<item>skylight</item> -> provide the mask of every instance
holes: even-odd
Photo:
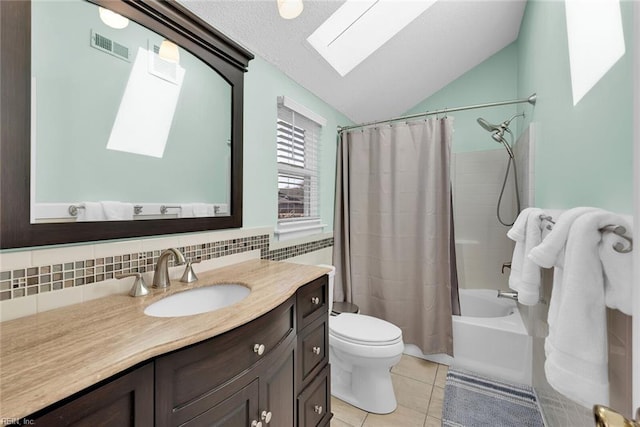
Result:
[[[431,6],[437,0],[348,0],[306,39],[327,61],[343,77]]]
[[[573,98],[573,104],[576,105],[625,53],[625,46],[619,0],[567,0],[565,4]]]

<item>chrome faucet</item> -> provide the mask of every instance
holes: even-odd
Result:
[[[168,270],[168,261],[170,256],[173,255],[179,266],[186,262],[184,255],[176,248],[171,248],[162,252],[158,260],[152,282],[152,286],[155,288],[166,288],[170,286],[170,282]]]
[[[511,292],[507,292],[499,290],[498,291],[497,297],[500,298],[508,298],[513,300],[518,301],[518,292],[515,291]]]

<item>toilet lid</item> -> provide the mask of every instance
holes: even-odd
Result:
[[[334,336],[353,343],[371,345],[387,345],[396,343],[402,339],[402,332],[398,327],[384,320],[365,315],[350,313],[343,313],[339,315],[331,317],[329,324],[330,333]]]

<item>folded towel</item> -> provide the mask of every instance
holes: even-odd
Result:
[[[100,203],[104,211],[105,219],[109,221],[126,220],[133,220],[134,212],[134,205],[131,203],[126,203],[114,201],[105,201]]]
[[[599,247],[599,255],[602,262],[604,272],[605,302],[607,306],[613,309],[617,309],[628,315],[632,315],[632,253],[622,253],[618,252],[613,248],[616,243],[623,242],[626,248],[628,244],[619,236],[613,233],[605,232]],[[627,230],[627,235],[631,235],[632,229],[629,222],[623,217],[617,217],[615,225],[622,225]]]
[[[545,238],[541,244],[531,250],[528,255],[529,259],[544,268],[549,268],[561,264],[565,243],[571,227],[573,223],[577,218],[586,213],[598,209],[591,207],[579,207],[568,210],[561,214],[553,227],[552,231]]]
[[[574,220],[567,235],[564,258],[564,268],[558,267],[555,274],[549,313],[549,334],[545,342],[546,359],[545,371],[549,384],[556,390],[586,407],[591,407],[597,403],[607,405],[609,401],[605,289],[603,265],[600,258],[603,235],[599,229],[609,224],[620,224],[622,220],[621,216],[602,210],[594,210],[582,214]],[[555,317],[550,316],[553,311]]]
[[[212,204],[200,203],[195,203],[191,206],[193,206],[193,213],[195,217],[206,217],[215,216],[214,208]]]
[[[193,204],[181,204],[180,207],[180,217],[183,218],[189,218],[194,217],[194,211]]]
[[[104,221],[105,219],[104,211],[100,202],[83,202],[82,205],[85,208],[78,209],[77,222],[93,221]]]
[[[576,219],[588,212],[597,211],[597,208],[589,207],[578,207],[563,212],[558,218],[551,231],[543,240],[541,244],[531,250],[528,255],[529,259],[540,266],[546,268],[554,267],[553,288],[549,305],[547,324],[555,324],[560,306],[559,302],[562,298],[562,289],[565,248],[570,229]],[[549,353],[548,343],[554,340],[552,338],[553,332],[550,326],[548,338],[545,342],[545,354]]]
[[[532,249],[541,243],[542,237],[541,221],[540,216],[544,214],[543,210],[536,208],[527,208],[520,213],[513,226],[506,235],[516,242],[513,253],[509,281],[509,287],[518,292],[518,300],[521,304],[528,305],[536,305],[540,299],[540,278],[541,274],[539,266],[526,257]]]

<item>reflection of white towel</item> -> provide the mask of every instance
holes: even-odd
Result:
[[[134,207],[132,203],[127,203],[112,201],[105,201],[101,202],[104,213],[106,220],[110,221],[119,220],[133,220],[134,211]]]
[[[192,204],[181,204],[180,207],[180,217],[183,218],[189,218],[194,217],[194,213],[193,206]]]
[[[540,267],[526,257],[530,251],[540,243],[542,239],[541,221],[540,216],[544,214],[542,210],[537,208],[527,208],[520,213],[513,226],[506,235],[516,242],[512,257],[511,270],[509,280],[509,287],[518,292],[518,301],[525,305],[536,305],[540,298]]]
[[[82,205],[85,208],[79,208],[78,210],[77,221],[81,222],[88,221],[103,221],[106,219],[104,215],[104,211],[100,202],[83,202]]]
[[[554,277],[553,294],[559,293],[557,297],[552,297],[551,304],[558,307],[550,307],[549,326],[549,334],[545,342],[546,357],[545,370],[548,381],[556,390],[586,407],[592,407],[595,403],[608,405],[609,399],[607,345],[604,272],[600,256],[603,236],[599,229],[609,224],[619,224],[623,219],[618,215],[600,210],[596,210],[579,216],[570,228],[566,242],[564,258],[564,267],[559,276]],[[551,312],[555,313],[555,318],[551,317]],[[608,237],[604,242],[609,243]]]
[[[197,203],[195,203],[191,206],[193,206],[193,213],[195,217],[206,217],[215,216],[213,204]]]

